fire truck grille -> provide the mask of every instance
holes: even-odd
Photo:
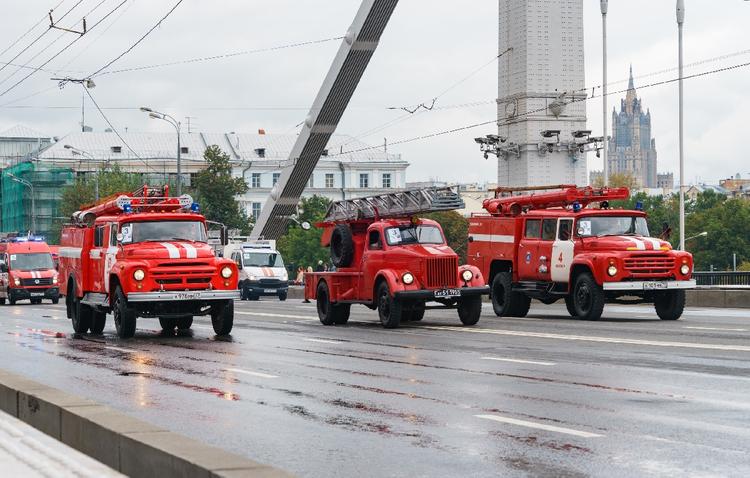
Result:
[[[215,268],[205,263],[162,263],[150,272],[153,279],[159,285],[177,289],[190,288],[205,288],[210,284],[212,276],[215,274]]]
[[[52,285],[52,278],[51,277],[47,278],[33,278],[21,279],[21,286],[47,286]]]
[[[668,275],[673,272],[675,264],[674,258],[667,255],[660,254],[658,255],[639,255],[627,258],[624,260],[625,269],[635,277],[645,277],[659,275]]]
[[[457,258],[447,257],[449,258],[436,258],[427,260],[427,287],[429,288],[456,287],[458,265]]]

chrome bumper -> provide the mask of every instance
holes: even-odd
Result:
[[[605,282],[602,288],[606,291],[656,291],[682,289],[696,289],[696,281],[694,280],[681,281],[669,280],[655,280],[653,281],[638,281],[616,282]]]
[[[199,291],[170,291],[148,292],[133,292],[127,295],[127,302],[147,302],[170,301],[203,301],[226,300],[230,299],[235,300],[240,300],[240,294],[238,290],[201,290]]]

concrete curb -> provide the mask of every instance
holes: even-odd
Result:
[[[0,409],[96,460],[128,476],[163,478],[175,477],[199,477],[204,478],[227,477],[280,478],[293,476],[282,471],[223,450],[159,428],[89,400],[78,397],[0,369]]]

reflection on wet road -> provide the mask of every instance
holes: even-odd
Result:
[[[535,305],[526,319],[496,319],[488,307],[476,328],[461,328],[452,311],[430,311],[422,322],[387,331],[376,323],[376,313],[355,306],[348,326],[325,327],[318,323],[313,303],[266,301],[237,303],[236,327],[230,339],[214,338],[209,321],[197,318],[192,331],[178,335],[163,335],[156,320],[141,320],[135,339],[117,340],[110,317],[104,336],[74,335],[61,305],[21,305],[0,307],[0,344],[6,369],[106,404],[164,427],[304,476],[584,476],[695,475],[748,476],[750,468],[746,455],[750,441],[750,312],[693,309],[679,322],[660,322],[648,307],[610,307],[603,322],[580,322],[567,317],[564,307]]]

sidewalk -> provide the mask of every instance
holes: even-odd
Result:
[[[12,416],[0,411],[0,468],[4,476],[25,477],[122,477],[123,475],[50,437]]]

